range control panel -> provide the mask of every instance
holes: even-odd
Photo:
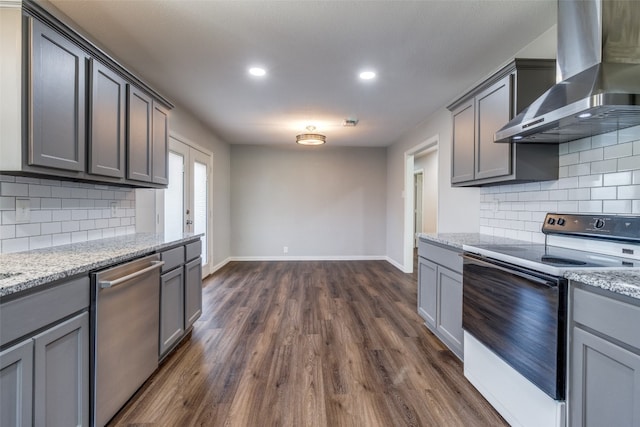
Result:
[[[633,242],[640,242],[640,216],[626,216],[598,214],[568,214],[548,213],[542,227],[542,232],[546,234],[551,234],[581,236]]]

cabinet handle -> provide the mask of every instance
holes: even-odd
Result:
[[[153,261],[150,266],[143,269],[130,274],[112,281],[100,281],[99,284],[100,288],[104,289],[105,288],[111,288],[119,285],[123,283],[146,273],[152,270],[162,267],[166,263],[163,261]]]

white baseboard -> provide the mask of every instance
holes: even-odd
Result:
[[[412,271],[407,271],[402,264],[399,263],[393,259],[387,256],[386,258],[385,256],[385,260],[404,273],[412,273]]]
[[[231,257],[227,257],[226,259],[215,265],[210,268],[210,270],[209,274],[212,274],[223,267],[231,261],[232,261]]]
[[[351,261],[374,260],[387,260],[387,257],[383,256],[377,256],[372,256],[258,256],[236,257],[230,257],[230,261]]]

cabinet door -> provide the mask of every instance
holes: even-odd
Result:
[[[512,111],[511,100],[512,75],[508,75],[476,96],[476,121],[477,125],[476,146],[475,179],[481,179],[507,175],[511,174],[511,144],[503,143],[494,143],[494,134],[510,120]]]
[[[31,62],[29,120],[30,125],[28,155],[28,164],[74,171],[85,171],[85,152],[86,136],[85,121],[86,99],[86,80],[87,56],[83,50],[52,29],[34,19],[30,19],[31,31],[31,49],[30,56]]]
[[[451,183],[456,183],[474,180],[475,134],[475,104],[473,98],[457,108],[452,114],[453,124],[452,147],[452,170]]]
[[[428,325],[434,328],[436,327],[437,293],[437,267],[434,263],[423,258],[419,257],[418,268],[418,312]]]
[[[91,100],[90,121],[91,125],[89,147],[89,173],[120,178],[124,178],[125,160],[125,129],[126,83],[121,77],[97,61],[91,60]]]
[[[168,111],[154,101],[153,106],[153,141],[152,156],[153,160],[152,164],[153,182],[159,184],[168,184]]]
[[[184,333],[184,281],[183,268],[179,267],[172,271],[162,275],[160,280],[161,284],[160,289],[160,355],[162,355],[172,347],[172,345],[180,339]]]
[[[575,426],[596,427],[600,426],[635,427],[640,426],[640,370],[640,355],[630,351],[580,328],[574,326],[573,331],[570,389],[569,399],[570,425]]]
[[[202,315],[202,276],[201,259],[198,258],[185,265],[185,330],[192,326],[195,321]]]
[[[32,416],[33,390],[32,386],[33,364],[33,341],[30,339],[0,353],[0,426],[7,427],[32,427]]]
[[[437,330],[453,351],[461,358],[463,354],[462,304],[463,290],[462,275],[448,269],[439,266],[437,276],[438,285]]]
[[[151,164],[152,160],[152,137],[151,132],[152,110],[152,100],[147,94],[133,86],[128,85],[128,123],[127,146],[127,178],[134,180],[146,182],[151,182],[152,178]]]
[[[88,313],[84,312],[34,337],[34,424],[51,427],[88,426],[89,422],[89,336]]]

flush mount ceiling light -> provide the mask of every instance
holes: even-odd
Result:
[[[376,77],[376,73],[374,71],[366,70],[368,71],[364,71],[360,72],[359,77],[360,79],[365,80],[370,80],[375,78]]]
[[[309,146],[318,145],[323,145],[326,141],[326,136],[318,133],[312,133],[316,130],[315,126],[307,126],[306,129],[310,132],[308,133],[300,134],[296,136],[296,142],[301,145],[311,145]]]
[[[258,67],[250,67],[248,71],[252,76],[261,77],[266,75],[266,71],[264,68]]]

